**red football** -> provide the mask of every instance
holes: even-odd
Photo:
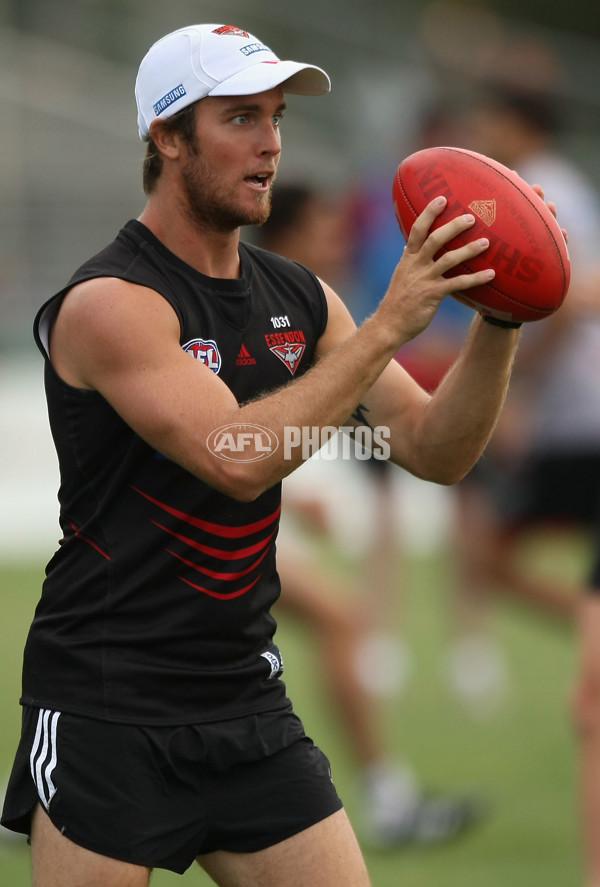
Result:
[[[481,236],[487,237],[491,243],[487,250],[449,272],[448,277],[493,267],[497,273],[491,283],[452,295],[475,309],[508,321],[532,321],[546,317],[558,309],[566,295],[570,278],[570,265],[567,247],[558,223],[543,200],[513,171],[487,156],[456,147],[433,147],[411,154],[398,166],[393,183],[393,198],[395,213],[403,235],[407,238],[415,219],[435,196],[442,195],[447,198],[447,206],[432,226],[432,230],[461,214],[469,212],[475,216],[476,224],[444,246],[444,251],[455,249]]]

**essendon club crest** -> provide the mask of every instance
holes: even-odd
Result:
[[[299,364],[305,349],[305,344],[299,343],[287,343],[285,344],[270,346],[270,351],[278,357],[284,364],[293,376]]]
[[[242,37],[246,38],[249,37],[249,33],[242,29],[229,25],[224,25],[214,30],[213,33],[221,35],[226,35]]]

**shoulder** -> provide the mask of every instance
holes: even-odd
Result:
[[[256,245],[245,242],[240,242],[240,249],[247,257],[252,267],[268,269],[273,273],[291,277],[300,281],[311,281],[318,284],[317,276],[306,266],[296,261],[265,249]]]
[[[177,316],[167,301],[158,292],[118,278],[98,277],[77,284],[68,290],[56,308],[47,326],[48,353],[53,367],[63,380],[72,386],[81,388],[96,387],[85,369],[92,365],[117,367],[127,361],[127,355],[137,351],[151,351],[157,342],[172,342],[174,347],[178,345],[179,327]]]
[[[72,286],[63,296],[57,318],[64,325],[69,327],[71,333],[97,337],[106,334],[112,335],[117,332],[134,336],[154,325],[162,325],[171,318],[175,329],[179,329],[176,317],[172,308],[162,295],[150,287],[116,277],[94,277]]]

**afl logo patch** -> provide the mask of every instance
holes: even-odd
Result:
[[[182,346],[183,350],[191,354],[195,359],[200,361],[217,375],[221,367],[221,357],[215,340],[205,340],[201,338],[197,338],[190,341]]]

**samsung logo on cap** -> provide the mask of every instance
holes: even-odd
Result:
[[[174,88],[153,105],[154,112],[157,116],[173,103],[186,95],[186,91],[182,83]]]
[[[256,52],[265,51],[270,51],[268,47],[263,44],[259,43],[252,43],[244,46],[240,50],[244,55],[248,56]]]

